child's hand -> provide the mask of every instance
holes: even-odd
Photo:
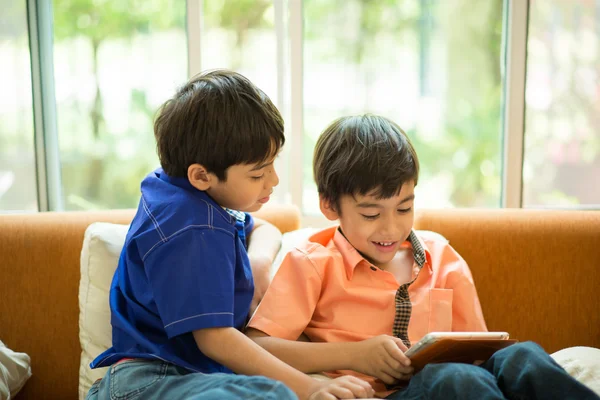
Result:
[[[356,343],[355,352],[353,357],[356,361],[355,365],[353,369],[359,372],[378,378],[387,384],[393,384],[400,380],[408,380],[412,375],[413,369],[410,365],[410,359],[403,354],[407,349],[399,338],[386,335],[379,336]]]
[[[370,398],[374,396],[374,391],[370,384],[358,378],[351,376],[343,376],[335,379],[323,381],[315,381],[315,390],[309,395],[308,400],[324,400],[347,399],[359,399]]]

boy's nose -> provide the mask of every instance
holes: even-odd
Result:
[[[395,237],[398,228],[396,224],[393,222],[387,222],[382,225],[380,229],[380,234],[383,236]]]
[[[269,177],[270,179],[268,180],[272,188],[278,185],[279,183],[279,178],[277,173],[275,169],[273,167],[272,170],[270,172]]]

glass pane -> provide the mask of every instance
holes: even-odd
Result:
[[[27,25],[26,1],[0,0],[0,61],[0,129],[0,211],[38,211],[35,158],[30,58]]]
[[[367,112],[384,115],[394,120],[409,134],[420,158],[422,172],[417,189],[418,207],[474,206],[499,207],[501,191],[501,86],[502,82],[500,65],[503,0],[478,1],[466,0],[304,0],[304,87],[305,143],[304,162],[305,212],[318,213],[316,190],[311,173],[312,150],[318,136],[331,121],[340,116]]]
[[[282,104],[284,100],[278,97],[277,76],[277,41],[275,29],[275,13],[273,0],[203,0],[203,8],[202,12],[203,20],[200,42],[201,54],[201,66],[203,70],[222,68],[233,70],[244,75],[265,92],[278,108],[287,122],[286,111]],[[280,183],[275,189],[271,201],[283,202],[288,191],[287,167],[285,162],[289,153],[290,147],[288,142],[276,163],[277,170],[281,178]],[[278,6],[285,7],[285,0],[274,0],[278,2]],[[285,36],[280,39],[286,41]]]
[[[136,207],[139,197],[139,185],[144,176],[158,165],[153,134],[153,118],[158,107],[176,91],[187,79],[187,45],[185,25],[186,2],[182,1],[152,0],[139,1],[129,0],[100,3],[93,0],[54,0],[54,64],[62,181],[65,208],[70,210]]]
[[[274,9],[272,0],[203,0],[203,20],[201,36],[201,65],[203,70],[219,68],[227,68],[243,74],[264,91],[275,103],[277,99],[277,74],[276,41],[274,26]]]
[[[523,202],[525,206],[564,207],[600,206],[600,2],[596,0],[532,0],[530,7],[530,16],[528,44],[526,100],[526,117]]]

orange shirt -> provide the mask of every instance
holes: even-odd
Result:
[[[287,254],[251,321],[248,325],[274,337],[295,340],[304,332],[313,342],[355,342],[383,334],[391,335],[395,314],[395,294],[400,285],[392,274],[374,267],[358,253],[335,226],[316,233],[306,242],[292,250]],[[425,251],[426,262],[420,272],[417,265],[413,264],[412,278],[417,277],[408,290],[412,306],[412,312],[408,328],[409,340],[414,344],[428,332],[437,331],[487,331],[479,301],[470,271],[466,263],[444,238],[432,232],[415,231]],[[329,375],[352,374],[370,382],[379,395],[386,391],[384,384],[374,378],[351,371],[337,371]],[[407,240],[402,246],[411,247]]]

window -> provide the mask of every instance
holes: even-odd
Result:
[[[284,2],[280,0],[202,0],[200,39],[195,40],[200,45],[200,70],[227,68],[243,74],[266,93],[286,119],[286,110],[283,97],[283,83],[280,78],[284,68],[280,60],[281,46],[285,40],[284,36],[277,37],[276,23],[282,23]],[[289,140],[275,164],[280,176],[286,176],[289,147]],[[289,188],[287,179],[282,179],[279,185],[275,188],[272,201],[284,202]],[[276,8],[282,13],[276,18]]]
[[[320,133],[335,118],[345,115],[370,112],[391,118],[407,132],[416,148],[421,164],[421,177],[416,190],[420,207],[471,206],[496,207],[500,206],[502,153],[501,122],[501,45],[503,1],[443,0],[368,1],[352,0],[304,0],[304,129],[303,154],[304,187],[303,206],[308,213],[318,213],[316,188],[312,179],[312,149]]]
[[[139,199],[139,187],[141,179],[158,165],[153,132],[153,117],[159,106],[175,92],[187,79],[187,44],[185,26],[185,2],[172,2],[164,0],[138,1],[133,0],[105,2],[100,6],[94,1],[53,0],[54,26],[54,69],[63,200],[63,207],[68,210],[80,210],[136,207]]]
[[[600,208],[600,28],[599,0],[189,0],[184,2],[127,0],[101,3],[94,0],[54,0],[50,3],[0,0],[3,12],[0,16],[0,107],[0,211],[113,209],[137,206],[140,180],[158,165],[152,125],[157,109],[190,76],[207,69],[228,68],[241,72],[262,88],[278,107],[285,119],[286,145],[276,163],[281,180],[273,195],[274,202],[298,204],[302,209],[306,224],[323,225],[311,168],[315,140],[329,123],[344,115],[372,113],[390,117],[406,131],[415,146],[422,166],[417,192],[417,207],[541,207]]]
[[[530,4],[527,69],[525,142],[523,180],[523,202],[525,206],[564,207],[600,206],[600,23],[599,2],[592,0],[533,0]]]
[[[274,22],[274,9],[272,0],[204,0],[202,12],[203,20],[200,40],[201,56],[201,66],[203,70],[218,68],[226,68],[234,70],[246,76],[266,93],[273,101],[277,101],[277,74],[276,41]]]
[[[26,5],[25,1],[0,0],[0,61],[0,115],[0,210],[17,211],[38,211],[33,120],[32,83]]]

